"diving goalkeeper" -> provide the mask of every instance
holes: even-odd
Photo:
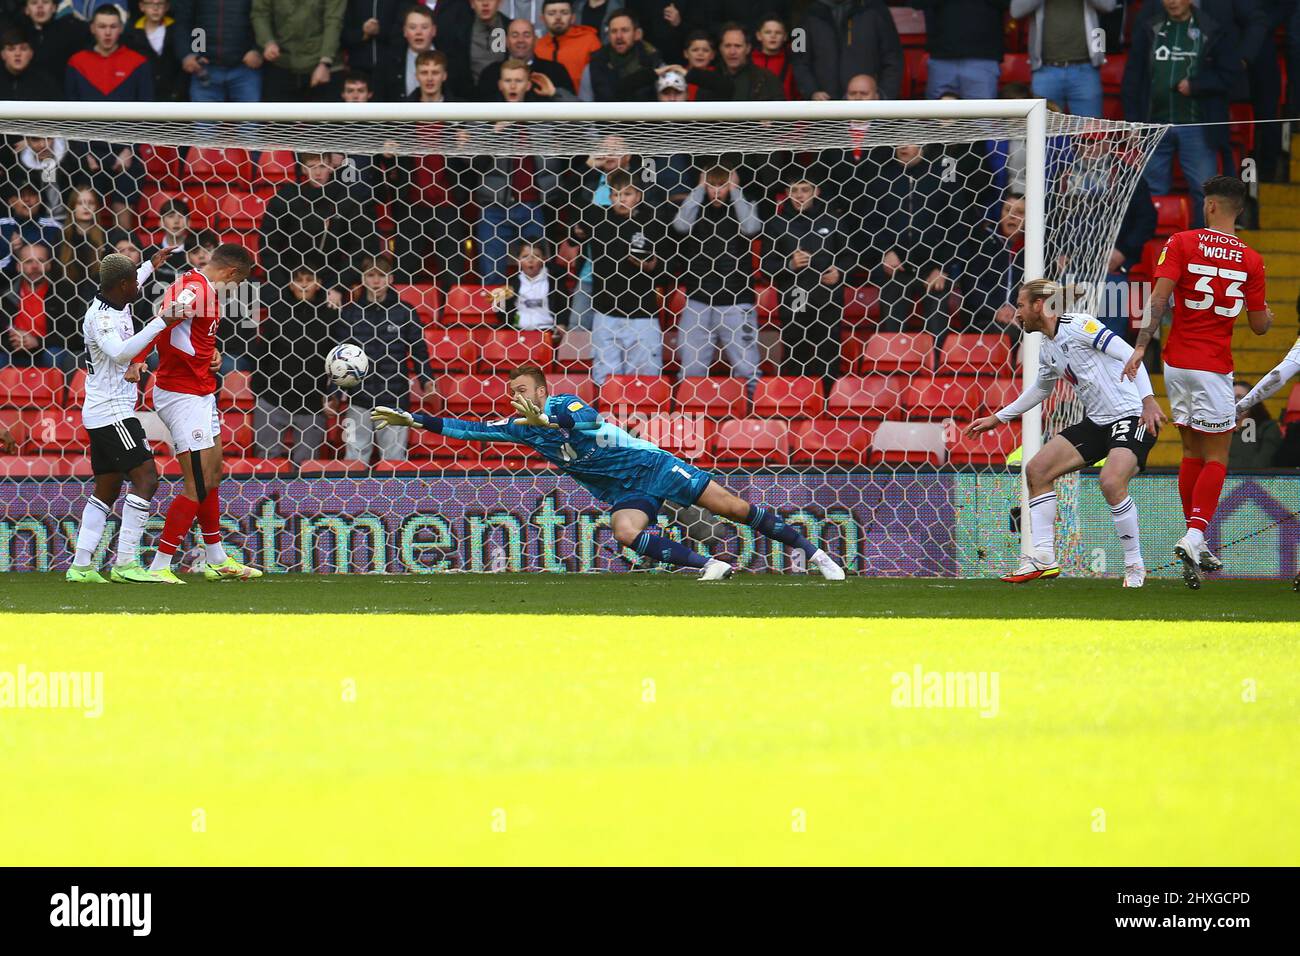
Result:
[[[810,562],[827,580],[844,580],[845,572],[833,559],[768,508],[752,505],[721,487],[708,473],[600,418],[595,409],[573,395],[549,395],[544,373],[535,366],[524,366],[511,371],[507,387],[518,418],[482,423],[376,407],[370,413],[376,427],[418,426],[455,439],[514,442],[529,445],[611,508],[611,528],[616,541],[651,559],[701,570],[700,581],[729,578],[734,570],[728,562],[702,556],[684,544],[665,537],[657,531],[657,516],[666,499],[684,506],[697,505],[718,516],[744,524],[785,545],[802,549]]]

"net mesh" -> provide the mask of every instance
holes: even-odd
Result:
[[[19,443],[18,455],[0,457],[0,566],[65,567],[92,466],[81,420],[86,358],[80,322],[96,289],[97,259],[110,250],[146,258],[165,244],[180,243],[135,307],[142,322],[171,280],[203,263],[216,242],[239,242],[255,252],[258,266],[221,327],[220,413],[228,476],[221,488],[229,543],[242,559],[276,570],[590,570],[638,567],[636,556],[614,544],[602,505],[523,446],[465,444],[418,430],[371,430],[368,408],[386,403],[469,420],[508,414],[504,372],[523,363],[545,368],[552,389],[595,403],[603,415],[708,471],[739,495],[774,506],[858,574],[982,574],[1014,560],[1018,425],[967,439],[964,424],[1002,406],[1020,391],[1019,338],[1010,307],[1023,274],[1024,119],[901,119],[716,122],[120,122],[3,120],[19,181],[37,190],[39,204],[5,268],[24,316],[43,287],[38,341],[6,339],[0,382],[0,421]],[[1048,114],[1045,273],[1078,289],[1078,305],[1123,328],[1131,315],[1127,289],[1106,286],[1106,267],[1126,205],[1163,128]],[[755,570],[798,570],[801,556],[693,508],[668,507],[661,519],[670,533]],[[146,372],[139,413],[166,479],[155,500],[160,511],[179,487],[171,435]],[[331,386],[323,354],[344,341],[366,349],[371,372],[352,394]],[[1044,407],[1046,435],[1079,418],[1082,411],[1064,384]],[[1076,567],[1090,572],[1088,541],[1078,541]]]

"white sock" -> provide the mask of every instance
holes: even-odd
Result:
[[[1038,557],[1052,563],[1055,563],[1054,536],[1054,526],[1056,514],[1057,497],[1054,492],[1048,492],[1030,499],[1031,536],[1034,549]]]
[[[149,568],[150,573],[163,570],[170,570],[174,554],[165,554],[159,550],[156,551]]]
[[[1127,495],[1122,501],[1112,506],[1111,511],[1117,533],[1123,545],[1126,566],[1141,566],[1142,560],[1139,532],[1139,515],[1135,503]]]
[[[1205,544],[1204,534],[1202,530],[1193,528],[1188,528],[1185,537],[1193,546],[1199,550],[1204,548]]]
[[[92,495],[84,507],[77,539],[74,566],[85,567],[92,563],[94,553],[100,543],[108,518],[111,513],[111,507]]]
[[[221,564],[227,560],[227,556],[222,543],[219,541],[215,543],[205,543],[205,559],[208,564]]]
[[[128,494],[124,501],[121,526],[119,530],[115,563],[118,567],[135,562],[138,558],[138,551],[145,525],[150,513],[150,502],[133,494]]]

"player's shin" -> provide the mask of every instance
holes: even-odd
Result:
[[[1178,477],[1178,487],[1185,520],[1191,517],[1193,505],[1193,496],[1196,485],[1205,463],[1201,458],[1185,457],[1181,460]]]
[[[782,521],[775,511],[764,507],[751,505],[745,524],[768,537],[792,547],[797,547],[803,550],[810,559],[818,552],[818,548],[794,527]]]
[[[73,563],[76,568],[84,568],[90,566],[93,560],[93,556],[101,538],[108,518],[111,513],[111,507],[92,495],[84,507],[76,543],[76,550]]]
[[[156,553],[149,569],[151,571],[170,570],[172,561],[184,537],[189,531],[194,522],[199,504],[185,495],[178,495],[172,502],[168,509],[163,530],[158,540]]]
[[[655,560],[686,567],[703,568],[709,560],[684,544],[647,530],[640,533],[630,546],[637,553]]]
[[[1188,536],[1199,549],[1203,545],[1205,532],[1216,511],[1226,476],[1226,467],[1221,461],[1206,461],[1197,480],[1192,499],[1192,508],[1187,520]]]
[[[1054,491],[1042,494],[1030,499],[1031,538],[1035,556],[1049,564],[1055,563],[1055,548],[1054,529],[1057,505],[1057,497]]]
[[[139,545],[150,511],[150,502],[134,494],[128,494],[125,498],[114,564],[120,567],[137,562]]]
[[[1123,500],[1115,504],[1111,508],[1115,528],[1124,548],[1125,562],[1126,567],[1141,566],[1142,560],[1139,531],[1139,516],[1137,506],[1130,497],[1126,496]]]
[[[205,548],[205,559],[208,564],[213,565],[221,564],[228,559],[221,540],[221,529],[220,522],[221,512],[219,492],[218,488],[213,487],[198,505],[197,515]]]

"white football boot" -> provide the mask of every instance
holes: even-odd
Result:
[[[1123,588],[1140,588],[1144,586],[1146,574],[1145,567],[1140,565],[1126,565],[1123,583]]]
[[[1202,547],[1199,557],[1198,564],[1201,571],[1206,572],[1213,573],[1221,571],[1223,567],[1222,560],[1209,551],[1207,547]]]
[[[711,557],[702,570],[698,578],[699,581],[710,581],[723,580],[732,576],[734,570],[731,564]]]
[[[817,569],[827,581],[840,581],[845,580],[845,572],[824,550],[818,549],[809,560]]]
[[[1201,588],[1200,551],[1197,546],[1192,543],[1186,535],[1177,542],[1174,548],[1174,553],[1183,566],[1183,581],[1189,589],[1196,590]]]
[[[1028,553],[1024,553],[1019,567],[1012,573],[1001,577],[1002,581],[1008,583],[1025,583],[1033,580],[1054,578],[1060,576],[1060,568],[1055,560],[1050,560],[1043,556]]]

